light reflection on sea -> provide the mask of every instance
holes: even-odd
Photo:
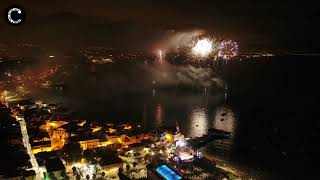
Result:
[[[188,133],[190,137],[200,137],[204,135],[205,134],[207,134],[209,126],[208,125],[208,112],[206,108],[203,108],[197,107],[193,109],[190,116],[190,124],[189,133]]]
[[[223,106],[216,109],[215,114],[213,121],[213,128],[226,131],[232,133],[230,134],[235,135],[236,125],[236,117],[234,112],[229,108],[225,106]]]
[[[51,91],[49,96],[36,97],[39,99],[43,98],[43,101],[52,101],[52,99],[58,100],[62,103],[67,104],[73,104],[69,107],[75,111],[75,118],[81,119],[102,120],[107,122],[112,121],[138,123],[147,129],[151,129],[163,126],[175,127],[178,122],[180,129],[187,137],[199,137],[207,133],[209,128],[215,128],[230,132],[235,136],[237,127],[236,116],[232,110],[225,106],[223,93],[219,94],[175,94],[163,92],[159,92],[156,96],[152,96],[152,93],[134,94],[121,94],[110,99],[101,97],[94,97],[94,93],[91,100],[87,102],[82,102],[80,97],[76,97],[64,96],[64,93],[59,92],[54,96]],[[224,155],[225,157],[231,149],[233,144],[233,140],[223,142],[217,141],[209,144],[203,149],[206,151]],[[75,104],[74,98],[77,100]]]

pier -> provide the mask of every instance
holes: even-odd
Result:
[[[231,138],[231,134],[232,133],[221,130],[213,128],[211,128],[208,130],[208,134],[204,135],[200,137],[195,137],[197,138],[190,139],[187,141],[193,148],[197,149],[201,147],[206,145],[208,143],[212,141],[220,139],[221,140],[225,139],[229,139]]]

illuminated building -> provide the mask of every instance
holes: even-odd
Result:
[[[48,152],[53,150],[52,146],[51,145],[51,141],[49,140],[45,141],[40,141],[34,142],[31,144],[32,148],[32,153],[35,154],[39,153],[40,152]]]
[[[87,122],[84,120],[80,122],[79,121],[78,126],[79,126],[83,127],[82,126]]]
[[[168,140],[172,141],[173,138],[174,140],[174,135],[173,135],[174,133],[172,132],[175,132],[175,128],[167,129],[161,128],[157,128],[159,129],[156,129],[148,133],[149,139],[155,142],[161,141],[165,141]],[[170,139],[167,139],[168,138]]]
[[[178,180],[182,179],[182,177],[176,173],[170,168],[166,165],[162,165],[156,168],[156,172],[160,174],[160,175],[166,179],[174,180]]]
[[[99,147],[100,141],[99,143],[99,139],[91,139],[87,140],[79,141],[79,143],[81,147],[83,150],[96,148]]]
[[[48,121],[46,124],[42,125],[41,125],[39,129],[42,130],[46,131],[49,135],[51,142],[52,147],[54,150],[58,150],[62,148],[66,142],[66,141],[69,137],[69,135],[65,129],[64,129],[60,127],[68,123],[64,121]]]
[[[121,134],[123,135],[116,137],[118,136],[109,136],[106,138],[110,139],[108,140],[114,143],[119,143],[123,145],[124,146],[126,146],[137,143],[141,143],[144,140],[149,139],[149,136],[145,134],[133,135]]]
[[[108,128],[107,132],[109,133],[113,133],[117,132],[117,130],[112,128]]]
[[[103,128],[99,126],[92,128],[92,133],[94,133],[101,130]]]
[[[40,152],[49,152],[53,150],[53,148],[51,144],[51,141],[47,133],[45,132],[37,132],[38,136],[33,138],[31,141],[30,139],[32,152],[34,154],[36,154]]]
[[[101,139],[98,138],[93,136],[89,137],[81,137],[77,136],[79,137],[72,137],[72,141],[74,141],[78,142],[83,150],[91,149],[95,149],[95,148],[107,146],[115,143],[115,140],[111,140],[107,138]]]
[[[166,141],[172,143],[174,142],[174,135],[169,133],[166,133],[165,138],[166,136]]]
[[[167,165],[165,164],[156,165],[152,164],[149,164],[147,167],[147,179],[158,180],[179,180],[184,178],[180,175],[174,170]]]
[[[131,130],[132,128],[132,126],[130,125],[124,125],[124,129],[127,130]]]

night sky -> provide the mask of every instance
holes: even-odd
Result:
[[[54,1],[37,1],[31,0],[25,1],[5,1],[1,0],[0,5],[2,12],[10,5],[19,3],[27,12],[27,21],[19,27],[12,27],[5,23],[2,17],[0,24],[0,37],[2,41],[13,42],[23,40],[58,46],[62,44],[69,47],[102,44],[118,47],[139,48],[146,49],[167,30],[172,30],[180,31],[200,28],[221,38],[230,38],[238,41],[242,50],[259,49],[296,50],[302,52],[316,52],[320,49],[317,44],[320,39],[318,23],[319,15],[316,3],[311,1],[288,1],[264,0],[260,1],[248,0],[235,1],[191,0],[163,0],[159,1],[143,0],[106,0],[90,1],[86,0]]]

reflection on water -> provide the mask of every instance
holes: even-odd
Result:
[[[115,97],[111,99],[103,99],[99,98],[91,100],[86,103],[80,102],[76,102],[63,94],[58,94],[55,96],[41,96],[42,101],[53,103],[53,99],[67,105],[71,101],[73,102],[71,107],[75,112],[75,118],[89,119],[101,119],[119,121],[125,121],[130,120],[133,122],[139,123],[147,129],[151,129],[162,126],[170,126],[174,127],[178,123],[183,133],[189,137],[198,137],[207,133],[209,128],[214,128],[224,130],[234,134],[236,126],[236,120],[235,115],[231,109],[223,105],[224,103],[224,94],[218,94],[214,95],[208,94],[190,94],[186,95],[182,94],[174,94],[158,93],[156,97],[149,94],[135,95],[123,95]],[[117,102],[113,100],[117,98]]]
[[[237,132],[237,124],[238,126],[236,115],[233,111],[233,110],[228,107],[223,105],[223,106],[218,107],[214,110],[211,125],[213,128],[226,131],[231,133],[232,137],[231,139],[213,141],[203,148],[203,150],[209,154],[213,154],[213,155],[222,157],[225,159],[230,159],[233,151],[234,149],[236,130]]]
[[[215,114],[213,122],[213,128],[214,128],[226,131],[232,133],[233,136],[235,133],[236,120],[234,112],[231,109],[224,106],[216,109]]]
[[[68,96],[63,96],[63,99],[68,102],[73,102],[74,106],[70,106],[75,110],[75,118],[92,120],[99,119],[105,120],[107,122],[111,121],[120,122],[130,122],[139,124],[147,130],[153,129],[157,127],[166,126],[175,127],[178,122],[181,132],[187,137],[200,137],[207,133],[209,128],[215,128],[230,132],[235,136],[237,129],[237,119],[235,114],[229,107],[225,106],[224,95],[223,93],[217,94],[204,93],[198,94],[182,94],[166,93],[158,91],[155,97],[151,92],[144,94],[120,94],[109,99],[108,96],[101,98],[100,96],[96,98],[92,97],[92,99],[86,103],[82,101],[75,101]],[[234,150],[235,146],[234,138],[222,141],[218,140],[208,144],[202,149],[205,152],[228,158]]]
[[[207,110],[206,108],[202,108],[198,107],[194,109],[193,108],[190,118],[190,129],[189,136],[192,137],[198,137],[202,136],[208,132],[208,115]]]
[[[162,120],[162,114],[163,114],[162,110],[163,112],[162,108],[162,104],[158,104],[156,107],[155,116],[155,123],[156,127],[159,127],[163,125]]]

